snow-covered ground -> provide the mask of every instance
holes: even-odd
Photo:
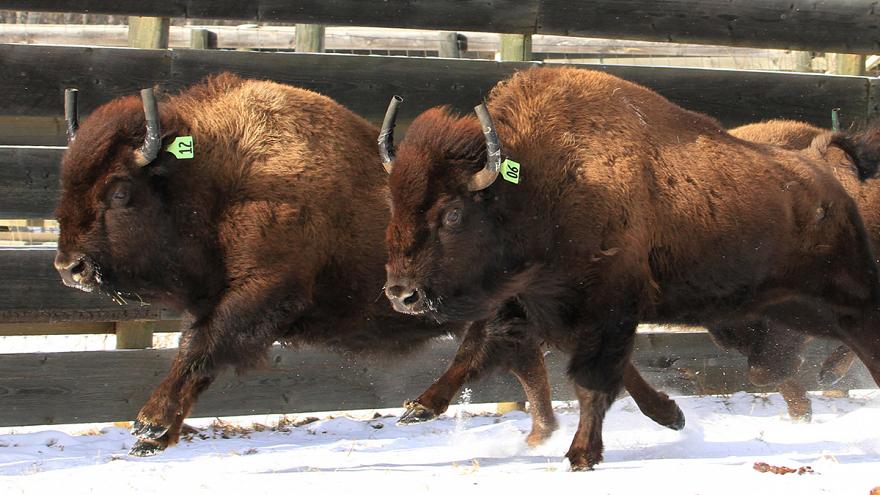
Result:
[[[591,494],[809,494],[818,493],[867,495],[880,481],[880,390],[855,391],[845,398],[814,396],[814,415],[812,424],[794,423],[787,419],[782,398],[743,393],[722,397],[678,397],[678,401],[688,418],[687,428],[679,432],[664,429],[643,418],[629,398],[616,402],[605,425],[606,460],[593,472],[569,473],[563,457],[577,423],[577,412],[569,403],[556,403],[562,427],[546,444],[532,450],[523,442],[531,424],[526,413],[490,414],[486,405],[455,406],[437,422],[397,427],[395,417],[402,410],[363,411],[322,416],[315,422],[302,421],[309,415],[281,417],[236,418],[212,425],[212,420],[190,420],[189,424],[202,428],[200,432],[155,458],[133,458],[125,455],[133,440],[122,425],[75,425],[0,429],[0,494],[75,493],[306,493],[446,493],[466,492],[545,493],[576,490]],[[813,473],[781,475],[754,470],[756,461],[791,468],[810,466]]]

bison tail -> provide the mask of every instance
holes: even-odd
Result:
[[[866,130],[857,132],[849,131],[837,132],[832,136],[830,144],[837,146],[849,155],[856,167],[861,181],[874,177],[880,167],[880,121],[877,121]]]

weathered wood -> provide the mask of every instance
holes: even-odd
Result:
[[[295,36],[295,48],[297,52],[304,53],[319,53],[324,52],[325,28],[323,25],[311,24],[297,24]]]
[[[155,321],[135,320],[137,321],[124,321],[115,323],[116,345],[116,349],[144,349],[152,347],[154,330],[155,331],[157,326]]]
[[[61,11],[177,17],[242,19],[335,25],[387,27],[528,34],[547,34],[763,47],[870,54],[880,50],[880,14],[872,0],[753,0],[732,2],[727,0],[515,0],[442,2],[401,0],[307,0],[296,2],[281,0],[260,0],[245,2],[230,0],[124,1],[80,0],[73,4],[66,0],[1,0],[0,8],[11,10]]]
[[[114,96],[135,94],[138,89],[160,82],[169,90],[179,89],[209,74],[228,69],[249,77],[264,78],[297,85],[326,94],[374,122],[381,122],[384,110],[377,102],[377,95],[404,94],[408,103],[401,107],[400,123],[403,127],[416,114],[431,106],[447,103],[459,111],[470,112],[474,104],[482,99],[496,82],[517,70],[539,64],[514,62],[498,63],[492,61],[314,54],[244,53],[208,50],[129,50],[110,48],[56,47],[2,45],[0,52],[0,73],[0,107],[9,114],[52,116],[58,118],[62,112],[61,97],[63,88],[73,86],[80,88],[83,115]],[[604,70],[652,88],[684,107],[714,116],[730,127],[768,118],[791,118],[825,126],[829,109],[839,107],[856,122],[865,120],[869,79],[817,75],[696,69],[622,66],[583,65],[587,68]],[[64,141],[63,132],[56,137],[61,145]],[[28,85],[21,85],[21,79],[30,80]]]
[[[863,55],[834,53],[836,54],[826,54],[826,57],[832,56],[829,65],[829,72],[833,74],[844,75],[852,75],[861,76],[866,74],[866,57]]]
[[[406,399],[415,397],[441,373],[455,352],[457,342],[442,339],[412,355],[380,358],[345,357],[312,348],[293,350],[273,348],[269,358],[270,369],[237,376],[226,371],[204,395],[192,414],[196,417],[396,407]],[[0,355],[0,426],[107,421],[132,419],[153,388],[166,374],[176,350],[107,351],[36,354]],[[647,379],[656,386],[673,394],[729,393],[739,390],[759,390],[744,381],[745,359],[736,354],[719,351],[703,332],[682,334],[638,334],[634,360]],[[511,375],[498,374],[469,386],[474,403],[522,400],[522,391]],[[565,375],[566,357],[558,352],[552,352],[546,357],[555,400],[572,399],[571,387]],[[856,364],[839,389],[874,387],[861,364]],[[825,357],[835,343],[815,342],[808,354],[808,368]],[[818,389],[814,382],[807,381],[807,389]]]
[[[510,34],[501,34],[499,54],[502,61],[528,61],[533,59],[532,54],[532,43],[530,35]]]
[[[190,48],[197,49],[214,49],[218,48],[218,38],[216,33],[207,29],[190,29]]]
[[[136,299],[121,307],[104,294],[88,293],[66,287],[62,284],[53,264],[55,250],[43,248],[0,248],[0,278],[0,323],[74,321],[109,321],[166,319],[172,315],[166,308],[157,305],[143,306]]]
[[[649,57],[715,57],[720,56],[744,58],[761,57],[780,57],[791,52],[783,50],[664,43],[628,40],[615,40],[547,35],[532,35],[532,54],[542,53],[596,55],[621,55]],[[54,25],[32,24],[0,24],[0,43],[72,45],[127,46],[127,27],[112,25]],[[436,31],[338,26],[328,26],[325,30],[325,50],[379,50],[438,51],[441,45]],[[259,25],[238,26],[170,26],[169,46],[177,48],[191,47],[191,30],[208,29],[217,36],[217,48],[231,48],[292,49],[295,45],[295,28],[291,26]],[[459,32],[460,49],[476,52],[494,53],[498,51],[501,36],[497,33]]]
[[[59,196],[59,169],[61,156],[65,148],[57,147],[10,147],[0,146],[0,217],[9,218],[52,218],[54,208]]]
[[[0,323],[0,336],[34,336],[57,335],[106,334],[117,333],[117,326],[120,322],[109,322],[94,321],[90,322],[67,322],[45,323]],[[150,321],[153,333],[176,332],[180,330],[180,322],[176,320]]]
[[[459,33],[446,31],[438,33],[439,43],[438,55],[443,58],[461,58],[461,41]]]
[[[168,48],[170,19],[166,17],[151,17],[129,16],[128,46],[137,48],[160,49]]]

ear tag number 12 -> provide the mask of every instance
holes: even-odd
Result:
[[[520,164],[514,161],[506,158],[502,164],[501,171],[503,178],[509,182],[516,184],[520,183],[520,174],[521,168]]]
[[[166,151],[170,152],[178,159],[192,159],[194,156],[194,149],[192,136],[179,136],[166,147]]]

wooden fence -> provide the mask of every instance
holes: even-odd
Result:
[[[742,0],[734,2],[727,0],[492,0],[423,1],[401,0],[302,0],[294,2],[277,0],[77,0],[74,7],[69,0],[0,0],[0,9],[60,12],[74,10],[88,13],[173,17],[231,19],[278,22],[533,34],[544,34],[744,46],[870,54],[880,50],[880,13],[873,0]]]
[[[138,88],[155,85],[174,92],[212,73],[227,70],[247,76],[294,84],[324,93],[378,124],[390,94],[405,95],[400,118],[402,130],[413,117],[430,106],[446,104],[467,113],[500,78],[537,63],[315,54],[264,53],[176,49],[160,50],[22,45],[0,45],[0,190],[0,218],[51,218],[58,193],[58,165],[65,141],[62,113],[62,91],[69,86],[79,88],[82,116],[116,96],[134,94]],[[423,390],[441,371],[456,349],[452,342],[442,340],[413,356],[379,360],[344,358],[317,349],[272,351],[271,368],[240,377],[224,376],[206,395],[194,413],[200,416],[395,406]],[[0,355],[0,425],[130,419],[167,369],[174,350],[143,350]],[[588,7],[608,10],[610,2],[567,2],[554,1],[446,2],[362,2],[353,14],[353,2],[207,2],[200,0],[94,2],[79,0],[75,8],[95,12],[287,20],[331,23],[351,14],[351,24],[567,34],[581,32],[589,26],[572,15]],[[878,115],[877,80],[871,78],[738,71],[615,66],[589,66],[647,85],[685,107],[714,116],[729,126],[771,118],[793,118],[828,127],[831,108],[842,108],[845,124],[864,122]],[[0,336],[69,333],[117,333],[118,337],[174,330],[178,315],[166,308],[131,303],[122,307],[99,294],[88,294],[63,287],[52,265],[53,249],[0,249]],[[717,350],[704,332],[639,335],[634,360],[656,385],[683,393],[720,393],[753,388],[743,380],[744,358]],[[495,377],[473,387],[475,402],[519,398],[518,386],[507,378]],[[556,398],[570,398],[563,371],[565,360],[553,352],[548,359]],[[873,41],[871,28],[854,19],[848,29],[836,33],[822,49],[835,49],[856,32]],[[66,10],[68,3],[37,0],[24,3],[0,0],[0,8]],[[832,2],[842,10],[832,15],[822,7],[799,21],[843,19],[859,2]],[[826,355],[830,344],[817,341],[811,349],[809,367]],[[860,369],[843,386],[871,386]],[[775,48],[790,42],[784,36],[765,31]],[[667,2],[669,13],[690,2]],[[815,389],[814,374],[808,374],[806,385]],[[782,6],[781,2],[769,2],[768,11]],[[809,35],[822,41],[825,30]]]

